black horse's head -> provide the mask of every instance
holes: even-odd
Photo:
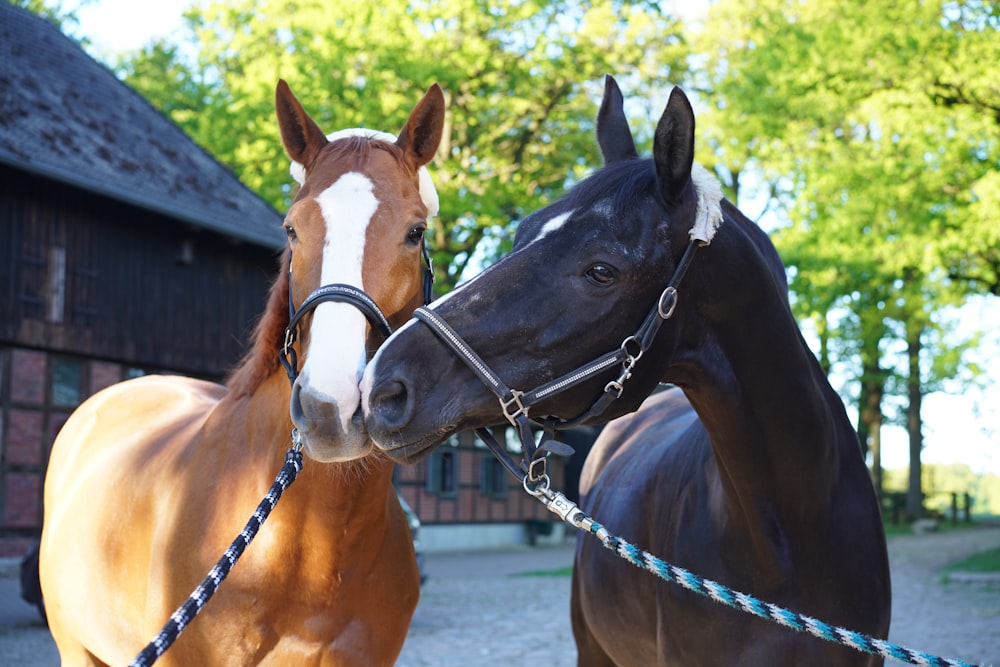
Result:
[[[542,385],[618,347],[635,333],[657,303],[693,236],[708,240],[721,219],[718,183],[694,162],[694,114],[682,90],[674,88],[656,130],[653,159],[639,159],[623,110],[621,92],[609,76],[597,123],[597,137],[607,165],[571,190],[563,199],[528,216],[519,226],[512,252],[473,279],[431,305],[431,310],[449,325],[510,388],[526,390]],[[388,340],[368,366],[361,385],[367,430],[379,446],[399,462],[414,462],[456,431],[503,423],[504,417],[497,399],[469,367],[423,322],[411,320]],[[663,377],[666,361],[676,344],[677,328],[670,321],[656,335],[656,343],[635,366],[619,400],[593,421],[605,421],[634,410]],[[620,364],[531,406],[531,418],[549,415],[568,420],[585,413],[609,383],[622,373]],[[678,320],[686,304],[680,299]]]

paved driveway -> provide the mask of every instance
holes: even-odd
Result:
[[[568,615],[570,577],[519,577],[515,573],[562,568],[572,563],[572,545],[556,547],[526,548],[463,554],[428,554],[427,565],[430,579],[425,586],[398,667],[463,667],[543,664],[549,667],[574,667],[575,653]],[[939,568],[974,552],[1000,546],[1000,528],[992,527],[935,535],[894,537],[890,543],[894,598],[891,640],[914,649],[976,663],[1000,665],[1000,585],[944,583]],[[0,666],[55,667],[59,661],[48,631],[36,621],[34,609],[20,601],[14,563],[0,569]],[[894,667],[902,663],[886,662]]]

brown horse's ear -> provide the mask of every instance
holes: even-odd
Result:
[[[280,133],[288,156],[295,162],[308,169],[320,151],[328,142],[323,132],[305,111],[284,80],[280,79],[277,84],[275,98],[276,111]]]
[[[679,87],[675,87],[672,91],[665,109],[655,132],[653,153],[660,192],[665,202],[674,202],[680,197],[691,176],[694,152],[694,143],[695,121],[693,110],[687,97]]]
[[[443,92],[438,83],[433,83],[422,98],[415,106],[407,122],[399,134],[395,145],[401,148],[415,170],[431,161],[441,141],[444,125],[445,101]]]
[[[619,87],[613,76],[607,75],[605,79],[605,90],[597,118],[596,137],[606,164],[622,160],[639,158],[623,107],[623,98]]]

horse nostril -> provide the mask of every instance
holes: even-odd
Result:
[[[295,382],[292,388],[292,393],[290,403],[290,415],[293,422],[301,432],[306,427],[306,420],[301,401],[301,387],[299,383]]]
[[[412,401],[410,401],[410,394],[404,382],[397,379],[393,379],[385,382],[375,388],[370,399],[370,403],[373,415],[381,422],[383,428],[387,430],[398,429],[408,423],[412,416]]]

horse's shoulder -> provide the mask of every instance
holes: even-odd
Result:
[[[704,460],[703,451],[707,452],[707,437],[698,437],[705,432],[693,408],[681,390],[674,388],[651,395],[635,412],[610,422],[597,439],[585,463],[581,478],[580,489],[583,494],[598,484],[607,489],[617,484],[614,480],[627,481],[630,488],[642,482],[656,483],[659,478],[677,468],[680,461],[693,459]]]

